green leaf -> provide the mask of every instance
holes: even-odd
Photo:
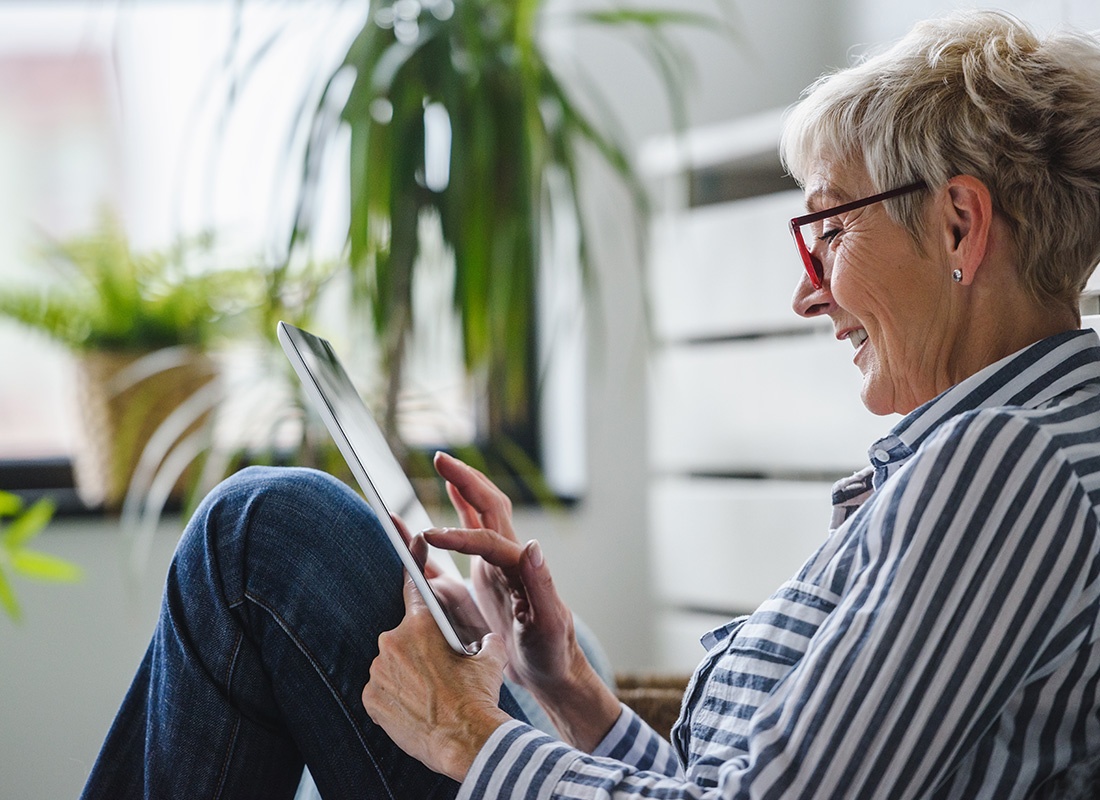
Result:
[[[10,618],[18,622],[22,619],[22,615],[21,610],[13,589],[4,572],[0,569],[0,606],[2,606]]]
[[[36,551],[21,550],[11,554],[10,561],[13,570],[26,577],[41,581],[58,582],[73,582],[81,579],[83,573],[80,567],[55,556]]]
[[[504,436],[495,443],[503,461],[515,474],[517,478],[536,498],[543,507],[558,510],[563,510],[563,506],[556,493],[544,479],[539,465],[517,444],[510,437]]]
[[[25,511],[22,515],[12,521],[3,535],[4,546],[9,550],[18,551],[42,531],[53,516],[55,505],[51,499],[42,498]]]
[[[22,500],[16,495],[4,491],[0,491],[0,518],[13,516],[21,510],[23,505]]]
[[[394,42],[384,49],[368,76],[361,75],[369,80],[370,96],[389,95],[394,89],[394,84],[401,72],[418,53],[427,42],[421,38],[414,44],[406,44],[399,42]]]

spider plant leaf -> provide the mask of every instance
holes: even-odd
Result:
[[[5,571],[0,568],[0,605],[12,620],[18,622],[22,620],[22,612],[13,588]]]
[[[739,12],[732,0],[713,0],[719,13],[715,14],[705,12],[687,11],[670,7],[660,8],[626,8],[580,11],[572,15],[577,21],[597,24],[611,27],[632,26],[647,28],[653,30],[674,27],[688,27],[714,32],[736,42],[742,42],[741,29],[743,25],[739,23]]]
[[[321,90],[312,112],[306,132],[305,150],[301,162],[299,183],[289,237],[286,248],[287,259],[275,269],[270,278],[272,291],[277,294],[287,269],[290,255],[294,253],[299,244],[308,240],[313,223],[313,209],[322,165],[332,141],[331,133],[343,115],[343,109],[351,99],[345,99],[340,110],[335,110],[331,95],[334,85],[341,78],[342,70],[337,70],[328,77]],[[291,149],[297,131],[303,124],[305,98],[297,113],[285,144],[287,150]]]
[[[198,430],[179,441],[159,468],[143,499],[145,504],[137,524],[132,523],[133,518],[125,519],[124,532],[131,542],[130,563],[133,573],[139,576],[148,564],[157,522],[171,495],[173,488],[189,465],[196,460],[209,444],[207,431]]]
[[[510,437],[504,436],[495,443],[500,457],[528,491],[532,493],[543,508],[561,510],[563,506],[557,494],[547,483],[540,467],[523,448]]]
[[[52,555],[32,550],[19,550],[10,554],[10,563],[13,571],[25,577],[40,581],[57,582],[74,582],[81,579],[83,573],[80,567],[67,561]]]
[[[227,92],[227,102],[224,107],[224,117],[228,120],[238,97],[266,58],[283,36],[290,25],[290,21],[283,21],[272,31],[266,34],[250,53],[246,54],[243,62],[239,59],[242,29],[241,19],[244,1],[239,0],[236,5],[229,43],[225,49],[219,70],[211,73],[211,78],[220,80],[224,76],[229,76]]]
[[[281,184],[284,172],[293,162],[292,156],[301,136],[305,136],[305,149],[299,168],[300,174],[291,229],[286,252],[292,253],[299,242],[305,240],[304,229],[308,223],[304,218],[310,190],[314,189],[314,181],[311,176],[318,172],[333,138],[330,134],[340,120],[340,110],[345,102],[337,104],[333,100],[334,86],[343,76],[343,70],[334,70],[323,82],[315,98],[310,93],[303,93],[294,112],[283,143],[283,158],[276,177],[276,185]],[[284,261],[276,266],[273,275],[276,294],[288,264]]]
[[[571,148],[575,136],[595,147],[608,165],[613,169],[629,190],[636,209],[642,217],[648,214],[650,204],[647,191],[627,155],[624,146],[618,143],[625,140],[624,136],[614,137],[602,132],[580,111],[554,76],[547,70],[543,75],[543,85],[548,97],[552,98],[562,116],[563,135]]]
[[[145,505],[154,485],[163,472],[167,457],[178,444],[189,436],[204,438],[208,446],[212,435],[213,412],[226,397],[225,390],[216,380],[204,385],[184,400],[166,416],[149,437],[139,456],[123,501],[122,514],[123,528],[133,527],[141,508]],[[174,487],[179,475],[175,475],[170,488]],[[200,426],[191,434],[187,433],[196,425]],[[199,425],[204,419],[208,420],[205,425]]]
[[[472,467],[484,473],[490,473],[492,470],[486,458],[483,450],[475,445],[461,445],[453,448],[454,455],[461,460]]]
[[[23,501],[19,496],[5,491],[0,491],[0,522],[5,517],[15,516],[23,507]]]
[[[688,27],[715,32],[735,40],[740,40],[739,29],[732,21],[733,10],[729,3],[718,2],[724,13],[719,15],[668,8],[658,9],[626,8],[577,12],[576,16],[580,21],[611,27],[630,27],[638,29],[642,35],[642,44],[638,48],[643,57],[650,61],[661,80],[664,95],[669,104],[675,130],[682,131],[687,128],[688,116],[682,87],[694,80],[693,66],[688,52],[672,40],[669,34],[670,27]]]
[[[214,187],[220,175],[219,167],[223,156],[222,144],[228,131],[237,102],[266,58],[275,48],[289,26],[289,22],[283,22],[273,31],[267,34],[253,50],[241,59],[241,44],[243,0],[236,0],[230,41],[223,52],[221,63],[209,71],[199,87],[193,109],[186,117],[186,128],[181,136],[182,150],[177,160],[175,185],[181,185],[193,166],[193,145],[202,140],[196,133],[203,116],[201,112],[211,96],[220,93],[224,95],[224,101],[218,104],[213,125],[214,145],[205,156],[202,172],[202,196],[213,196]]]
[[[688,128],[688,112],[684,87],[693,83],[695,79],[691,63],[684,52],[671,42],[666,32],[661,29],[650,29],[645,32],[645,37],[648,43],[647,47],[642,48],[643,55],[649,59],[658,75],[664,88],[664,95],[669,104],[673,125],[676,132],[681,133]]]
[[[635,25],[652,29],[676,25],[696,27],[703,29],[710,29],[715,25],[716,19],[712,14],[668,8],[623,8],[581,11],[574,14],[578,20],[612,26]]]
[[[3,546],[11,554],[18,552],[39,534],[46,527],[53,515],[55,508],[53,501],[47,498],[42,498],[30,506],[19,516],[9,521],[3,533]]]
[[[579,170],[574,149],[570,145],[566,130],[561,124],[547,127],[547,146],[551,152],[549,159],[555,164],[555,168],[564,178],[567,184],[568,213],[577,233],[578,262],[582,284],[585,289],[596,290],[597,278],[593,269],[589,250],[587,230],[576,201],[580,196]],[[546,205],[547,212],[552,216],[562,213],[557,204],[549,201]]]

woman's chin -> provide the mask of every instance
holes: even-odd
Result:
[[[905,413],[898,411],[894,398],[894,392],[885,391],[880,381],[876,381],[873,374],[865,374],[861,392],[861,399],[864,406],[873,414],[880,416],[885,416],[896,413]]]

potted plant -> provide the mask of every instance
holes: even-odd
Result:
[[[545,17],[542,0],[384,0],[373,3],[338,69],[328,79],[308,123],[310,132],[288,258],[311,237],[318,207],[316,178],[338,131],[350,129],[348,255],[355,295],[367,307],[388,379],[383,425],[392,439],[397,435],[398,402],[409,339],[417,321],[413,292],[421,267],[425,224],[436,229],[453,261],[453,306],[460,322],[463,357],[469,374],[481,376],[480,393],[486,399],[479,445],[486,453],[530,477],[540,455],[535,422],[538,387],[535,329],[536,297],[544,241],[559,215],[569,216],[580,235],[577,256],[583,275],[590,273],[586,226],[578,203],[581,152],[590,147],[628,186],[641,219],[647,210],[646,194],[613,125],[599,124],[576,103],[544,53],[539,36]],[[571,21],[628,29],[641,35],[642,49],[655,63],[677,122],[684,120],[682,87],[688,73],[688,59],[666,34],[669,26],[690,25],[730,33],[725,16],[655,8],[620,9],[569,14]],[[565,191],[552,199],[550,187],[555,178]],[[431,155],[443,140],[442,160]]]
[[[116,510],[120,507],[133,471],[154,434],[169,437],[168,447],[203,427],[210,405],[194,399],[216,379],[217,369],[207,350],[218,329],[240,309],[249,274],[222,270],[196,271],[188,258],[210,247],[208,236],[160,252],[134,253],[118,220],[106,213],[96,231],[89,234],[47,243],[42,254],[58,280],[45,287],[6,288],[0,292],[0,313],[42,333],[70,348],[76,357],[78,402],[82,423],[82,439],[74,454],[74,472],[78,491],[86,505]]]

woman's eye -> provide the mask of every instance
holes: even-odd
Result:
[[[839,227],[825,230],[817,238],[821,241],[828,243],[841,233],[843,229]]]

